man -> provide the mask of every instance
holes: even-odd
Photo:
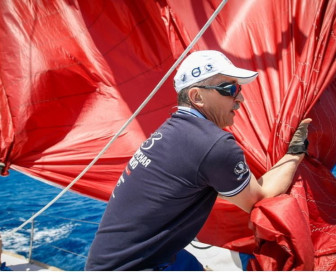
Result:
[[[225,132],[222,128],[233,125],[236,111],[244,100],[240,85],[249,83],[257,77],[257,73],[235,67],[221,52],[208,50],[191,53],[182,63],[174,79],[175,87],[178,94],[178,109],[136,152],[122,174],[112,194],[89,254],[86,270],[173,270],[172,266],[181,255],[185,256],[186,252],[181,251],[197,234],[206,220],[218,196],[228,200],[249,213],[256,202],[267,197],[272,197],[287,191],[299,164],[303,158],[306,150],[305,140],[307,136],[307,127],[310,120],[304,120],[296,132],[290,145],[289,152],[270,171],[257,180],[247,167],[242,149],[238,146],[232,134]],[[186,266],[181,270],[198,270],[203,268],[197,262],[193,262],[194,266]]]

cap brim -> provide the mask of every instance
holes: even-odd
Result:
[[[242,85],[243,84],[247,84],[253,81],[258,76],[258,72],[253,71],[245,69],[239,68],[232,66],[234,67],[231,67],[230,71],[221,72],[220,74],[224,74],[223,75],[232,77],[236,79],[237,79],[237,83]]]

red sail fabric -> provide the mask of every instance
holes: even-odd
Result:
[[[256,204],[251,216],[251,224],[254,229],[257,238],[258,246],[254,253],[255,259],[250,260],[253,270],[268,270],[272,271],[281,270],[287,271],[292,270],[313,270],[314,266],[314,248],[310,236],[310,229],[298,204],[295,198],[286,195],[282,195],[272,199],[265,199]],[[274,210],[278,211],[275,215]]]
[[[164,27],[155,3],[145,1],[137,7],[129,1],[83,1],[79,3],[75,1],[11,1],[0,1],[1,51],[0,57],[2,86],[1,93],[1,137],[7,141],[1,141],[1,162],[5,163],[4,175],[10,167],[57,185],[66,186],[83,170],[126,121],[163,75],[173,60],[167,40],[164,36]],[[110,193],[125,165],[143,140],[167,117],[175,100],[174,91],[168,84],[120,136],[114,144],[83,178],[74,185],[73,190],[99,199],[108,200]],[[148,33],[155,35],[148,41]]]
[[[73,0],[37,1],[3,0],[0,4],[0,161],[3,175],[7,174],[10,167],[57,186],[66,186],[82,171],[121,127],[157,84],[203,26],[219,4],[220,0],[138,0]],[[198,238],[204,242],[248,253],[254,252],[256,258],[251,264],[251,268],[261,270],[329,270],[336,269],[336,180],[329,172],[336,162],[335,124],[336,120],[335,45],[335,18],[336,0],[315,0],[309,1],[289,0],[257,0],[253,1],[229,0],[219,15],[192,50],[207,49],[221,50],[238,66],[259,72],[257,80],[243,88],[245,101],[235,119],[235,125],[229,128],[244,150],[251,170],[258,178],[267,171],[285,152],[295,128],[303,117],[312,117],[313,121],[309,129],[309,154],[298,170],[289,196],[281,196],[258,203],[250,216],[224,200],[218,200]],[[76,192],[107,201],[125,165],[138,147],[175,109],[176,94],[172,86],[172,75],[137,117],[123,132],[102,157],[72,188]]]

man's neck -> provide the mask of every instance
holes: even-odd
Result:
[[[178,110],[177,113],[185,114],[189,114],[200,118],[206,119],[206,117],[201,113],[197,110],[188,106],[178,106]]]

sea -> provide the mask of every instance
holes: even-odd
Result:
[[[0,177],[0,223],[0,234],[4,236],[3,241],[3,249],[9,251],[29,257],[30,239],[33,225],[33,240],[31,258],[49,265],[58,267],[63,270],[72,271],[79,271],[84,270],[85,264],[89,249],[106,206],[105,202],[93,199],[71,192],[65,193],[60,199],[34,220],[33,224],[27,224],[23,229],[11,236],[6,236],[9,232],[19,226],[42,208],[54,198],[62,189],[49,185],[20,173],[10,169],[10,175],[6,177]],[[336,166],[331,172],[336,176]]]
[[[89,249],[106,206],[106,202],[100,201],[72,192],[67,192],[42,214],[34,219],[33,224],[28,223],[23,229],[8,237],[6,235],[12,230],[18,227],[47,204],[57,195],[61,192],[61,189],[41,182],[11,169],[8,177],[0,177],[0,233],[3,237],[3,249],[9,251],[22,255],[28,258],[30,246],[30,239],[33,225],[33,241],[31,254],[31,258],[40,262],[69,271],[80,271],[84,269]]]

